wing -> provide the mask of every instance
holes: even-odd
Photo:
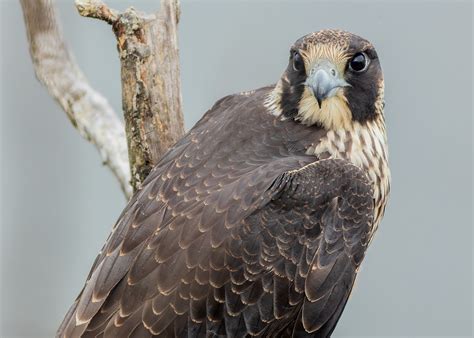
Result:
[[[269,88],[263,88],[251,96],[233,95],[219,100],[194,128],[166,154],[144,183],[144,188],[134,196],[120,217],[105,245],[96,259],[83,289],[65,317],[57,333],[58,336],[79,336],[87,332],[114,330],[114,323],[126,330],[117,318],[119,310],[122,320],[141,311],[149,313],[150,307],[146,300],[154,299],[170,292],[169,285],[173,285],[173,278],[180,280],[185,272],[195,269],[192,260],[200,243],[215,244],[226,232],[226,228],[215,224],[226,217],[228,222],[238,222],[255,207],[255,202],[275,177],[275,173],[280,173],[285,169],[298,167],[305,163],[303,159],[270,160],[275,158],[288,157],[289,151],[300,151],[303,147],[298,140],[313,131],[303,127],[289,131],[285,125],[278,126],[262,104]],[[282,147],[282,139],[290,139],[289,147]],[[199,252],[205,258],[207,252]]]
[[[262,302],[259,309],[273,307],[273,318],[282,322],[281,326],[274,329],[280,334],[284,332],[293,336],[329,337],[332,332],[343,310],[350,293],[359,266],[365,254],[369,241],[369,236],[373,223],[373,210],[374,206],[372,186],[365,173],[359,168],[344,160],[330,159],[311,163],[298,170],[287,172],[277,180],[276,197],[251,220],[254,225],[260,224],[261,238],[254,241],[261,243],[261,252],[265,252],[272,262],[271,267],[273,274],[273,287],[266,287],[274,292],[266,303]],[[249,242],[253,236],[247,236],[243,241]]]
[[[209,277],[206,281],[206,301],[201,318],[194,317],[200,323],[192,323],[195,332],[205,332],[232,337],[255,336],[298,336],[328,337],[333,330],[344,308],[369,241],[369,236],[373,221],[373,194],[371,184],[363,171],[346,161],[330,159],[311,163],[300,169],[287,171],[277,177],[267,191],[261,205],[237,227],[233,229],[231,237],[222,249],[211,252],[209,265],[203,266],[203,272],[209,270]]]
[[[136,207],[133,201],[120,220],[129,226],[113,235],[106,248],[104,257],[97,263],[62,332],[66,336],[95,336],[103,333],[107,336],[181,336],[186,333],[191,336],[203,336],[210,333],[232,336],[293,334],[299,337],[308,334],[324,337],[331,333],[348,298],[359,264],[364,256],[373,217],[373,203],[371,186],[364,172],[344,160],[324,160],[301,166],[308,158],[282,160],[260,167],[220,191],[184,210],[161,203],[150,203],[141,208]],[[141,195],[155,197],[161,193],[150,188]],[[144,224],[161,224],[158,230]],[[202,210],[196,205],[205,205]],[[185,227],[190,222],[193,228]]]

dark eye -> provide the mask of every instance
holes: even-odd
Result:
[[[365,54],[366,53],[356,53],[349,63],[349,65],[350,69],[356,72],[361,72],[365,70],[367,68],[368,64],[368,59]]]
[[[301,56],[297,51],[293,52],[293,67],[295,71],[302,71],[304,68],[304,64],[303,60]]]

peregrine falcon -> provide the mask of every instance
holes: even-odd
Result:
[[[65,317],[57,333],[58,337],[205,337],[209,336],[330,337],[342,313],[368,246],[384,213],[390,186],[384,113],[384,88],[382,71],[377,54],[372,44],[359,36],[340,30],[324,30],[301,37],[291,46],[288,65],[277,84],[248,92],[227,96],[217,101],[193,128],[165,154],[126,206],[94,263],[84,287]]]

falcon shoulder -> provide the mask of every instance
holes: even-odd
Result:
[[[286,172],[275,181],[275,194],[269,203],[255,215],[254,224],[260,224],[263,251],[273,258],[272,269],[275,273],[273,279],[273,315],[275,319],[287,319],[288,325],[276,329],[294,336],[306,336],[327,337],[332,333],[348,299],[357,271],[366,251],[373,222],[373,210],[374,206],[372,186],[365,172],[346,160],[334,159],[327,159],[308,164],[300,169]],[[251,240],[252,236],[248,236],[246,241]]]
[[[239,337],[249,334],[253,336],[307,336],[326,337],[331,334],[343,310],[368,244],[373,218],[373,201],[372,188],[365,172],[345,160],[329,159],[310,163],[299,169],[286,171],[278,176],[272,184],[262,205],[244,220],[226,251],[226,262],[230,264],[230,281],[225,286],[231,290],[226,295],[225,327],[230,329],[226,331],[213,331],[213,333]]]

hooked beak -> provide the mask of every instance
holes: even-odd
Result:
[[[322,101],[335,95],[338,88],[350,86],[344,79],[342,75],[338,72],[336,68],[330,61],[326,60],[322,60],[316,63],[314,67],[312,68],[308,77],[305,84],[311,89],[321,109]]]

